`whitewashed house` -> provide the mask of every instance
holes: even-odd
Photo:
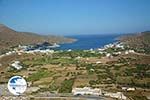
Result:
[[[125,96],[124,95],[122,92],[113,93],[107,92],[109,93],[105,93],[104,96],[115,98],[123,100],[126,100],[128,98]]]
[[[125,51],[125,54],[129,54],[129,52],[127,51]]]
[[[101,64],[102,62],[101,61],[97,61],[96,64]]]
[[[125,87],[121,87],[122,90],[127,90],[129,88]]]
[[[11,64],[11,66],[18,70],[22,69],[23,68],[20,64],[19,66],[20,62],[21,61],[15,61],[15,62]]]
[[[135,53],[135,51],[133,50],[129,50],[129,53]]]
[[[133,87],[122,87],[122,90],[131,91],[135,91],[137,89]]]
[[[85,87],[83,88],[73,88],[72,91],[73,95],[98,95],[96,96],[102,95],[101,89],[97,88],[93,89],[90,87]]]
[[[135,91],[135,88],[128,88],[127,91]]]

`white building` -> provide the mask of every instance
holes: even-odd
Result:
[[[105,93],[104,96],[106,96],[119,99],[124,100],[126,100],[128,98],[125,96],[124,95],[122,92],[118,92],[116,93]]]
[[[135,53],[135,51],[133,50],[129,50],[129,53]]]
[[[125,51],[125,54],[129,54],[129,52],[127,51]]]
[[[16,52],[13,51],[10,51],[5,54],[5,55],[9,56],[7,55],[11,55]]]
[[[73,88],[72,91],[73,95],[99,95],[97,96],[102,95],[101,89],[97,88],[93,89],[89,87],[86,87],[82,88]]]
[[[122,90],[127,90],[129,88],[126,87],[122,87]]]
[[[21,61],[15,61],[15,62],[11,64],[11,66],[18,70],[22,69],[23,68],[20,64],[19,66],[20,62]]]
[[[102,48],[98,48],[99,51],[104,51],[106,49]]]
[[[119,52],[115,52],[112,54],[120,55],[121,54],[120,50]]]
[[[45,50],[41,50],[37,49],[35,50],[25,51],[25,53],[29,53],[33,54],[36,53],[54,53],[56,51],[47,49]]]
[[[101,64],[102,62],[101,61],[97,61],[96,64]]]
[[[107,52],[106,57],[110,57],[111,55],[112,54],[108,53]]]
[[[135,91],[135,88],[128,88],[127,91]]]
[[[112,54],[108,53],[106,53],[106,57],[109,58],[113,58]]]
[[[124,45],[120,43],[118,44],[116,44],[117,49],[118,48],[120,48],[124,49]]]
[[[92,67],[90,70],[90,71],[94,72],[95,71]]]
[[[137,89],[133,87],[122,87],[122,90],[131,91],[135,91]]]
[[[109,44],[104,46],[105,49],[114,47],[116,45],[112,44]]]
[[[127,50],[126,49],[125,54],[134,53],[136,52],[133,50]]]

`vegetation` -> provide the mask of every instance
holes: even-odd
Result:
[[[59,90],[60,93],[71,93],[73,84],[74,83],[74,79],[66,79],[62,82],[61,87]]]
[[[103,55],[101,54],[100,54],[97,52],[94,53],[90,51],[87,51],[83,52],[83,50],[74,50],[72,51],[65,51],[57,53],[53,56],[58,57],[63,57],[61,56],[65,57],[69,57],[73,58],[80,57],[86,58],[87,57],[100,57]]]
[[[150,75],[150,56],[142,53],[135,53],[125,54],[124,52],[116,56],[110,57],[110,58],[105,56],[107,55],[103,54],[100,54],[98,50],[91,51],[91,50],[75,50],[71,51],[57,51],[53,53],[45,54],[40,54],[32,55],[33,57],[25,55],[24,55],[23,54],[23,58],[18,58],[22,56],[19,56],[14,59],[21,59],[22,65],[25,68],[19,71],[16,71],[12,68],[2,75],[2,76],[6,76],[1,78],[9,78],[14,74],[24,75],[28,77],[27,81],[31,82],[33,86],[39,86],[40,88],[40,92],[49,91],[49,92],[70,93],[73,87],[83,87],[87,86],[105,89],[111,91],[113,90],[118,91],[122,91],[128,95],[132,98],[136,100],[146,100],[144,96],[134,94],[130,96],[129,94],[134,92],[133,91],[129,92],[121,90],[121,87],[125,86],[128,87],[133,87],[138,89],[144,92],[148,89],[150,89],[150,79],[149,81]],[[104,52],[110,53],[122,51],[122,49],[111,48],[107,48]],[[98,61],[102,63],[97,63]],[[25,59],[24,56],[26,57]]]
[[[120,40],[124,42],[128,45],[129,45],[130,48],[133,49],[138,52],[143,53],[150,54],[150,31],[147,31],[137,34],[125,36],[123,36]]]
[[[57,43],[72,42],[76,40],[74,39],[68,38],[56,36],[44,36],[33,33],[25,32],[18,32],[4,25],[0,24],[0,31],[1,29],[0,34],[0,54],[2,54],[5,50],[10,49],[13,47],[20,45],[24,45],[37,43],[42,42],[48,41],[50,43]]]
[[[51,72],[50,72],[46,70],[41,69],[39,70],[35,73],[34,73],[30,76],[29,76],[27,80],[30,81],[36,81],[42,78],[49,77],[47,76],[51,76],[55,73]]]

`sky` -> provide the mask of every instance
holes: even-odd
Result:
[[[150,30],[150,0],[0,0],[0,23],[10,27],[17,31],[32,32],[40,34],[54,34],[58,35],[83,34],[97,34],[120,33],[128,33],[145,31]]]

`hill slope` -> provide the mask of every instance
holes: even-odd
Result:
[[[120,38],[121,41],[127,44],[132,48],[138,51],[138,52],[142,52],[150,54],[150,31],[146,31],[144,32],[143,32],[136,34],[124,36]]]
[[[38,35],[33,33],[25,32],[18,32],[2,24],[0,24],[0,51],[3,50],[5,50],[11,47],[19,45],[19,44],[22,45],[37,43],[46,41],[50,43],[63,43],[72,42],[75,40],[73,39],[68,38],[57,36],[46,36]]]

